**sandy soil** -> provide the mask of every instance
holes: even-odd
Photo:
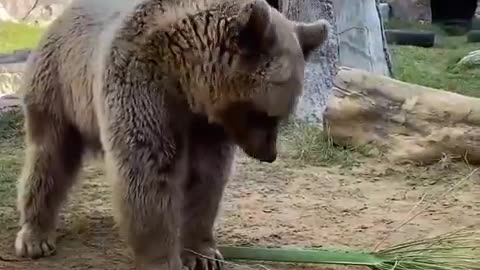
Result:
[[[217,234],[220,244],[233,245],[344,247],[371,249],[393,228],[406,219],[410,210],[427,194],[421,208],[439,196],[471,171],[465,164],[438,164],[428,167],[402,166],[391,166],[374,159],[366,160],[362,166],[351,169],[300,166],[293,166],[287,157],[273,164],[262,164],[241,156],[238,161],[235,175],[229,184],[217,226]],[[130,256],[124,244],[119,239],[110,211],[109,188],[102,176],[101,166],[89,165],[62,215],[62,220],[59,229],[58,251],[54,256],[33,261],[19,260],[13,254],[13,242],[17,228],[14,216],[9,216],[10,222],[0,232],[0,269],[18,270],[101,269],[132,269]],[[405,241],[451,231],[480,221],[480,184],[478,176],[474,176],[443,199],[390,237],[386,244],[397,244]],[[272,269],[285,269],[286,266],[268,266]],[[14,214],[14,201],[7,212]],[[295,269],[304,268],[296,265]]]

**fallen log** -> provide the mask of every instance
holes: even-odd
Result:
[[[324,127],[336,144],[353,146],[370,145],[382,150],[386,158],[397,163],[409,162],[423,164],[430,164],[438,161],[446,157],[453,159],[465,159],[472,164],[480,163],[480,99],[445,91],[402,82],[394,79],[370,73],[362,70],[342,67],[337,74],[334,85],[334,94],[328,102],[324,114]]]

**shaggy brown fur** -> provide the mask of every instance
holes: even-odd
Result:
[[[311,51],[320,46],[327,38],[328,24],[322,20],[309,24],[300,24],[288,20],[262,0],[77,0],[50,27],[30,61],[23,90],[26,120],[26,161],[19,181],[18,196],[21,229],[17,236],[15,247],[18,255],[29,257],[48,256],[55,250],[54,232],[59,209],[75,179],[86,151],[91,150],[104,153],[107,173],[112,182],[116,218],[139,267],[143,269],[180,269],[183,265],[190,269],[213,269],[221,267],[183,250],[190,250],[219,258],[212,230],[224,188],[230,173],[236,144],[250,156],[262,161],[273,162],[276,158],[277,123],[291,113],[301,92],[305,60]]]

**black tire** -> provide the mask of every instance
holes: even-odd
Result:
[[[472,43],[476,43],[480,42],[480,30],[473,30],[469,32],[468,31],[467,38],[467,42]]]
[[[398,45],[409,45],[421,47],[433,47],[435,43],[435,33],[428,31],[414,31],[408,30],[387,29],[385,32],[386,38],[388,43]]]
[[[26,49],[22,49],[24,50],[17,50],[12,53],[0,53],[0,64],[6,64],[13,63],[22,62],[26,61],[30,53],[30,50]]]

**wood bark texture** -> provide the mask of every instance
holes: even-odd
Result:
[[[363,70],[343,67],[339,70],[334,83],[333,94],[327,105],[324,115],[324,129],[328,131],[335,143],[342,145],[358,146],[371,145],[381,149],[387,159],[396,163],[405,163],[430,164],[438,161],[446,157],[453,159],[465,159],[472,164],[480,164],[480,99],[445,91],[402,82],[385,76],[370,73]]]

